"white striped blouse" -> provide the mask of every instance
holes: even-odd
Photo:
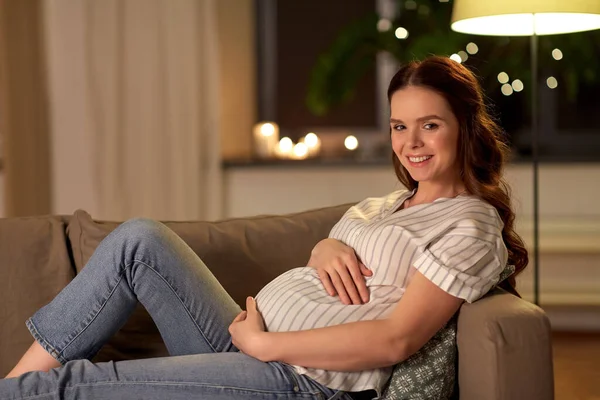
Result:
[[[413,275],[417,270],[446,292],[470,302],[477,300],[496,284],[500,274],[506,265],[508,254],[501,235],[503,224],[495,208],[477,197],[464,195],[453,198],[440,198],[433,202],[400,209],[404,201],[416,191],[399,190],[381,198],[369,198],[350,208],[332,229],[329,237],[337,239],[354,249],[358,257],[374,274],[366,279],[370,294],[369,303],[359,305],[345,305],[337,298],[327,294],[314,268],[308,267],[295,268],[277,277],[263,288],[256,297],[257,305],[264,319],[267,330],[273,332],[307,330],[358,321],[386,318],[397,305]],[[373,389],[380,393],[391,374],[392,368],[381,368],[356,372],[340,372],[294,366],[296,370],[333,389],[348,391],[359,391]]]

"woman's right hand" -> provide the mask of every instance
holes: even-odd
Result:
[[[366,285],[365,276],[372,276],[372,271],[367,268],[357,257],[355,251],[350,247],[335,239],[328,238],[319,242],[312,250],[308,266],[315,268],[328,294],[332,296],[338,295],[343,304],[362,304],[369,302],[369,291]]]

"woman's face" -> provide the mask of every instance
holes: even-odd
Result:
[[[396,155],[415,181],[447,184],[451,185],[460,181],[460,177],[457,157],[459,130],[458,122],[446,100],[433,90],[416,86],[409,86],[393,93],[391,100],[391,115],[390,122],[392,147]]]

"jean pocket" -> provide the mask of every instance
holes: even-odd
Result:
[[[294,369],[291,365],[281,362],[277,362],[276,364],[280,364],[279,365],[281,369],[288,379],[293,386],[293,390],[296,392],[300,391],[300,386],[298,378],[296,373]]]

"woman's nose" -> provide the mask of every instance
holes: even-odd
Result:
[[[422,142],[419,131],[415,129],[411,130],[410,129],[407,139],[407,145],[411,147],[412,148],[416,148],[422,146]]]

